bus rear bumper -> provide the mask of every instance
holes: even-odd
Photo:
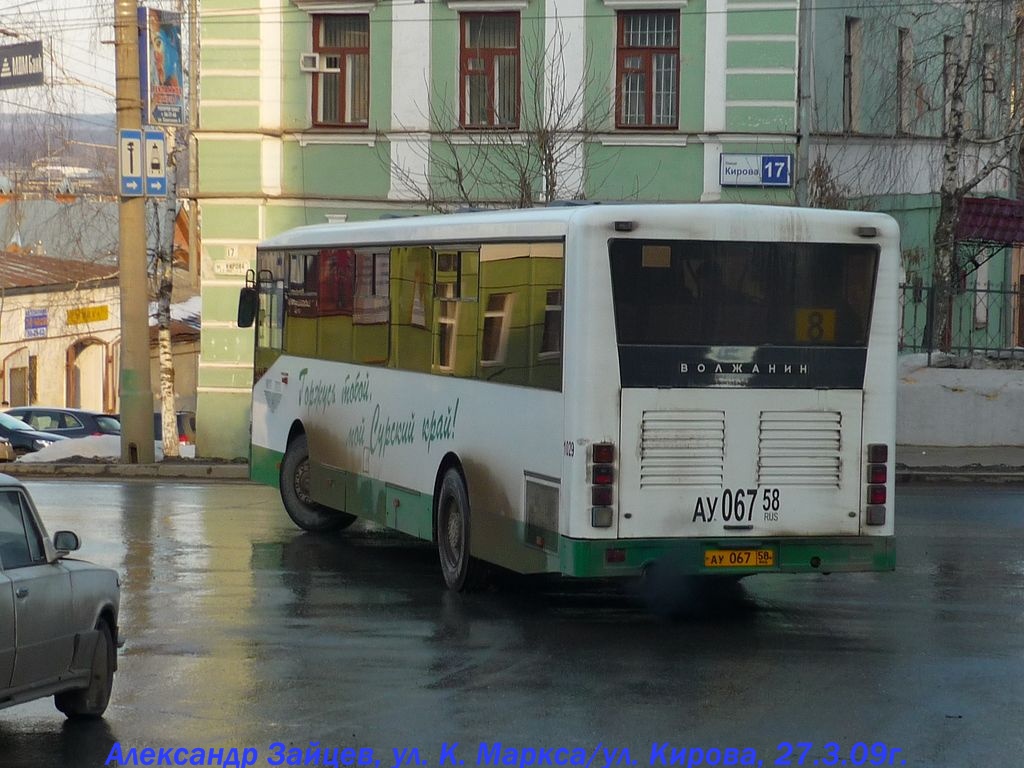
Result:
[[[895,567],[895,541],[893,536],[857,536],[828,538],[704,539],[646,539],[582,540],[562,537],[559,555],[561,573],[567,577],[600,578],[638,576],[652,564],[666,565],[681,575],[738,576],[760,573],[815,573],[892,571]],[[748,561],[745,565],[730,564],[731,560]],[[765,564],[769,557],[764,552],[771,552],[770,563]]]

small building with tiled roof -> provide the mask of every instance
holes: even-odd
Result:
[[[0,397],[11,406],[35,404],[72,407],[111,412],[117,410],[120,342],[121,337],[118,274],[115,266],[64,259],[7,250],[0,252]]]

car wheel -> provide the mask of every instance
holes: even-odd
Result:
[[[281,465],[280,480],[280,491],[283,503],[288,514],[295,524],[304,530],[314,532],[325,532],[342,529],[352,524],[356,520],[355,516],[331,508],[316,502],[312,499],[310,491],[310,468],[307,438],[305,434],[300,434],[289,443]]]
[[[116,660],[114,643],[110,627],[104,620],[100,620],[97,625],[98,636],[93,654],[88,686],[84,688],[55,694],[55,706],[69,718],[93,718],[102,716],[106,709],[111,695]]]
[[[454,466],[446,471],[439,490],[437,504],[437,544],[442,573],[449,589],[458,592],[475,590],[482,585],[484,576],[484,564],[470,556],[470,507],[467,490],[460,472]]]

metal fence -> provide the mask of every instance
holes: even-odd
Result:
[[[920,285],[900,285],[900,323],[899,346],[903,352],[923,352],[932,353],[940,348],[940,341],[948,342],[948,352],[957,355],[985,354],[1005,358],[1024,358],[1024,285],[1007,288],[986,288],[968,287],[955,293],[949,300],[951,304],[948,325],[940,332],[932,332],[936,296],[931,286]]]

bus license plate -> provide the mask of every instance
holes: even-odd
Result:
[[[704,566],[710,568],[722,567],[726,568],[761,567],[771,567],[775,565],[775,552],[771,549],[731,549],[727,550],[718,549],[714,550],[705,550],[704,555]]]

